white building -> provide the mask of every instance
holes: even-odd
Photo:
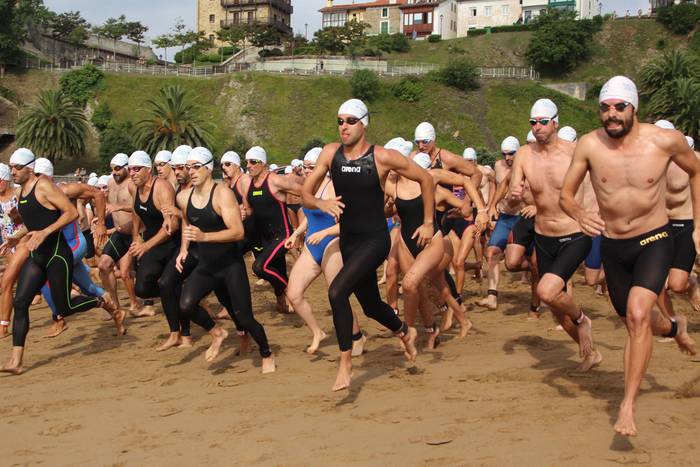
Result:
[[[546,13],[548,6],[548,0],[522,0],[522,13],[523,23],[527,24],[535,18],[541,14]]]
[[[440,2],[434,11],[433,34],[437,34],[441,35],[443,39],[450,39],[459,37],[458,31],[459,29],[458,20],[459,16],[458,11],[458,3],[453,0],[440,1]]]
[[[468,35],[467,31],[471,29],[481,29],[487,27],[502,26],[515,24],[520,17],[521,9],[519,0],[461,0],[458,5],[458,16],[459,18],[457,32],[458,37],[463,37]]]

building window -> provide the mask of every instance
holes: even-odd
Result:
[[[209,22],[211,23],[215,23],[215,15],[211,14],[210,16],[209,14]]]
[[[477,8],[470,8],[470,11],[469,16],[474,17],[478,16],[477,15]]]
[[[381,17],[383,18],[387,18],[388,16],[388,8],[382,8]]]
[[[428,24],[432,24],[433,20],[433,14],[432,12],[428,12],[427,15],[427,22]]]
[[[506,17],[510,16],[509,5],[503,5],[502,8],[502,15]]]
[[[252,24],[254,19],[254,12],[247,12],[247,22],[248,24]]]
[[[380,23],[380,33],[383,34],[389,34],[389,22],[387,21],[383,21],[381,22]]]
[[[403,24],[406,26],[410,24],[409,22],[410,16],[406,14],[404,14],[403,17]]]
[[[491,6],[485,6],[484,9],[484,16],[489,17],[491,16]]]
[[[210,42],[214,43],[213,42],[215,38],[214,34],[210,34],[209,37]]]
[[[413,20],[414,24],[423,24],[423,14],[421,13],[414,13],[413,16]]]

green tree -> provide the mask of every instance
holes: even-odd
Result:
[[[122,39],[127,34],[127,23],[125,15],[121,15],[117,18],[109,17],[99,29],[102,36],[112,40],[113,42],[113,49],[114,59],[116,62],[116,45],[117,41]]]
[[[115,154],[120,153],[130,154],[137,150],[137,147],[132,136],[134,130],[131,122],[116,124],[112,123],[102,132],[100,136],[99,157],[104,167],[108,168],[111,160]]]
[[[60,88],[64,95],[71,99],[77,105],[84,107],[88,101],[94,97],[96,91],[103,81],[104,76],[101,70],[93,65],[89,64],[84,66],[80,69],[71,71],[62,75],[59,81]]]
[[[171,34],[164,34],[156,37],[152,42],[156,47],[164,49],[165,55],[165,61],[167,64],[168,58],[168,53],[167,55],[168,48],[175,47],[177,44],[175,40]]]
[[[475,67],[468,58],[459,58],[452,61],[437,73],[438,80],[447,85],[466,92],[479,88],[479,75]]]
[[[371,101],[378,97],[380,92],[380,84],[379,79],[376,73],[370,70],[365,69],[361,69],[354,72],[350,81],[352,92],[352,96],[356,98],[368,101]]]
[[[673,4],[659,8],[657,11],[657,21],[665,25],[669,30],[675,34],[683,35],[687,34],[693,30],[700,20],[700,6],[689,2],[677,4]]]
[[[700,59],[687,52],[674,50],[666,53],[661,57],[645,66],[640,73],[641,94],[647,105],[645,111],[655,118],[664,118],[672,121],[679,130],[697,139],[700,125]]]
[[[0,77],[4,77],[6,66],[17,62],[22,56],[20,46],[25,40],[28,34],[27,25],[30,21],[41,26],[45,26],[51,17],[50,11],[43,5],[43,0],[0,0]]]
[[[232,27],[220,29],[216,33],[218,40],[231,46],[235,48],[247,35],[247,31],[245,27],[241,26],[230,26]]]
[[[262,47],[272,45],[278,45],[281,39],[281,35],[277,29],[270,25],[259,24],[255,24],[252,29],[250,35],[250,43],[256,47]]]
[[[343,35],[340,27],[327,27],[315,32],[314,42],[321,53],[338,54],[343,52],[345,48],[345,44],[343,40]]]
[[[140,58],[140,46],[143,42],[145,37],[145,33],[150,29],[148,27],[137,21],[133,22],[127,22],[125,26],[125,34],[127,38],[137,44],[137,54]]]
[[[101,132],[105,130],[110,126],[112,119],[113,115],[111,110],[109,106],[106,102],[102,102],[97,105],[94,111],[92,116],[91,121],[96,128]]]
[[[212,147],[213,138],[206,127],[199,108],[194,103],[194,98],[187,93],[183,87],[170,85],[161,89],[156,97],[147,101],[148,108],[144,110],[147,117],[136,124],[136,141],[138,146],[150,153],[154,153],[159,150],[171,148],[184,144],[194,147],[199,146]]]
[[[51,36],[56,39],[67,41],[71,41],[71,37],[76,37],[75,32],[77,30],[86,31],[90,28],[90,24],[82,17],[79,11],[69,11],[54,16],[51,20],[49,24],[51,31]],[[81,45],[84,41],[77,44]]]
[[[64,158],[74,158],[79,159],[85,151],[85,142],[88,132],[88,123],[81,107],[77,106],[59,90],[47,90],[40,93],[37,103],[28,107],[19,118],[17,124],[17,145],[32,149],[36,153],[53,161]]]

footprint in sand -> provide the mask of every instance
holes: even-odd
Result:
[[[40,432],[39,434],[43,436],[59,436],[68,433],[80,430],[82,429],[82,425],[79,424],[67,423],[51,426],[46,430]]]

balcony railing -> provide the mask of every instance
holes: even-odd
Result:
[[[267,5],[271,6],[287,14],[293,14],[293,8],[291,4],[282,0],[220,0],[221,4],[224,8],[232,8],[239,7],[241,8],[250,6]]]
[[[256,24],[273,26],[279,31],[285,34],[290,35],[292,34],[292,30],[291,26],[281,21],[277,20],[271,20],[267,21],[261,20],[254,20],[248,21],[246,17],[242,19],[228,19],[220,21],[220,26],[222,29],[229,28],[233,26],[246,26],[250,29]]]

